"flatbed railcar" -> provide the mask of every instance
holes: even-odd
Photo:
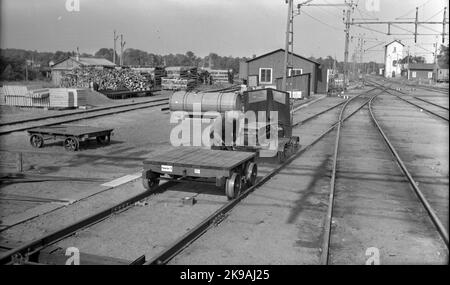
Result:
[[[230,200],[236,198],[242,190],[255,184],[257,175],[256,153],[250,152],[215,150],[192,147],[178,147],[164,153],[159,154],[149,158],[143,162],[143,169],[142,178],[143,186],[148,190],[153,191],[158,187],[160,180],[165,180],[181,182],[186,181],[193,181],[210,183],[225,190],[226,195]]]
[[[90,139],[95,138],[98,144],[103,145],[109,144],[111,137],[113,133],[113,129],[91,127],[89,126],[61,125],[56,126],[40,127],[27,130],[30,137],[30,144],[36,148],[43,148],[45,140],[55,140],[60,139],[64,140],[64,148],[68,151],[76,151],[80,149],[80,143],[88,141]]]

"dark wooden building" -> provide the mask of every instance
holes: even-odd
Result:
[[[240,63],[240,68],[239,75],[240,79],[246,80],[250,86],[255,85],[265,87],[271,87],[276,88],[279,81],[283,76],[285,49],[279,49]],[[311,93],[316,93],[321,92],[320,82],[322,81],[322,74],[320,70],[320,64],[317,62],[293,53],[293,68],[289,71],[289,75],[293,75],[295,78],[302,74],[302,82],[304,82],[305,78],[309,77],[309,86]]]
[[[412,63],[408,65],[407,69],[409,73],[408,75],[408,79],[413,80],[422,80],[420,81],[429,80],[434,80],[436,79],[436,75],[435,73],[436,69],[436,65],[434,64],[418,63]]]

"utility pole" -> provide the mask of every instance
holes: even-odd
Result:
[[[344,12],[345,15],[344,19],[345,27],[345,41],[344,62],[344,90],[347,90],[347,83],[346,83],[348,76],[348,48],[350,40],[350,19],[353,8],[353,0],[351,0],[348,4],[347,8]]]
[[[418,25],[418,9],[420,8],[416,7],[415,25],[414,41],[416,43],[417,43],[417,39]]]
[[[121,48],[120,62],[120,66],[123,66],[123,53],[126,42],[124,41],[123,40],[123,34],[121,34],[121,44],[120,42]]]
[[[360,48],[359,52],[360,52],[359,56],[360,56],[359,60],[360,66],[360,73],[364,73],[364,65],[363,61],[364,57],[364,46],[365,42],[364,35],[363,33],[360,38]]]
[[[446,20],[446,11],[447,7],[444,7],[443,21],[442,23],[443,27],[442,34],[442,42],[444,45],[445,41],[445,37],[446,33],[445,34]]]
[[[345,24],[345,29],[346,37],[345,42],[344,65],[344,89],[346,89],[346,85],[345,83],[348,76],[348,61],[350,33],[351,19],[351,14],[354,8],[354,0],[345,0],[345,3],[339,4],[333,4],[329,3],[323,4],[310,4],[311,0],[306,0],[304,3],[298,4],[298,8],[300,11],[301,6],[331,7],[330,6],[334,7],[345,6],[346,10],[343,11],[344,15],[343,20]],[[285,79],[283,76],[283,86],[285,86]],[[285,61],[287,64],[287,54],[285,57]],[[286,40],[286,48],[288,44],[288,40]],[[286,33],[286,38],[288,38],[288,33]],[[289,11],[291,11],[292,8],[289,8]],[[289,3],[293,2],[289,0]],[[288,22],[288,28],[289,26],[289,20]],[[285,63],[285,68],[287,65]],[[286,0],[286,4],[287,2],[288,0]]]
[[[116,41],[118,40],[118,36],[116,36],[116,30],[114,30],[114,38],[113,36],[114,41],[113,50],[114,48],[113,57],[113,63],[116,64]]]
[[[407,57],[408,61],[407,65],[408,63],[407,74],[407,78],[409,81],[410,77],[410,48],[408,45],[408,55]]]
[[[437,41],[432,45],[435,47],[434,54],[434,63],[437,67]]]
[[[288,11],[287,16],[286,31],[285,48],[284,65],[284,69],[282,83],[282,91],[287,91],[286,84],[287,75],[288,71],[288,61],[289,47],[291,42],[290,37],[291,34],[293,34],[291,30],[293,18],[292,19],[293,13],[293,0],[286,0],[288,4]]]

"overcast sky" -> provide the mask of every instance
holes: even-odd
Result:
[[[220,55],[245,56],[258,55],[284,46],[287,6],[284,0],[80,0],[80,10],[71,12],[66,9],[66,1],[78,1],[72,0],[0,0],[0,48],[17,48],[42,51],[74,51],[78,45],[80,52],[94,53],[101,47],[113,47],[113,29],[123,35],[126,42],[125,48],[136,48],[157,54],[184,53],[189,50],[202,57],[213,51]],[[344,51],[344,25],[342,21],[342,7],[304,7],[301,15],[294,17],[294,51],[304,56],[324,57],[330,55],[342,60]],[[419,19],[441,21],[446,0],[380,0],[380,10],[374,11],[368,5],[368,1],[372,2],[377,0],[354,0],[359,4],[352,18],[370,17],[386,20],[394,20],[398,17],[415,17],[415,6],[420,6]],[[433,36],[419,36],[419,46],[414,45],[413,36],[386,36],[382,34],[353,26],[351,33],[355,35],[364,33],[367,40],[365,47],[367,48],[399,38],[410,47],[412,52],[432,60],[433,42],[442,40]],[[382,61],[383,54],[381,45],[366,52],[365,61],[370,60]],[[430,29],[442,32],[442,24],[420,28],[418,32],[436,33]],[[311,3],[344,3],[344,0],[315,0]],[[387,31],[386,25],[369,26],[381,31]],[[356,41],[352,41],[350,54],[351,56]],[[401,27],[410,30],[414,29],[413,25]],[[392,28],[393,32],[405,32],[400,29]]]

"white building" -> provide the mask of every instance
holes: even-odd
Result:
[[[386,78],[397,77],[401,76],[401,66],[400,61],[404,58],[403,54],[404,44],[397,40],[395,40],[385,45],[385,62],[384,75]]]

